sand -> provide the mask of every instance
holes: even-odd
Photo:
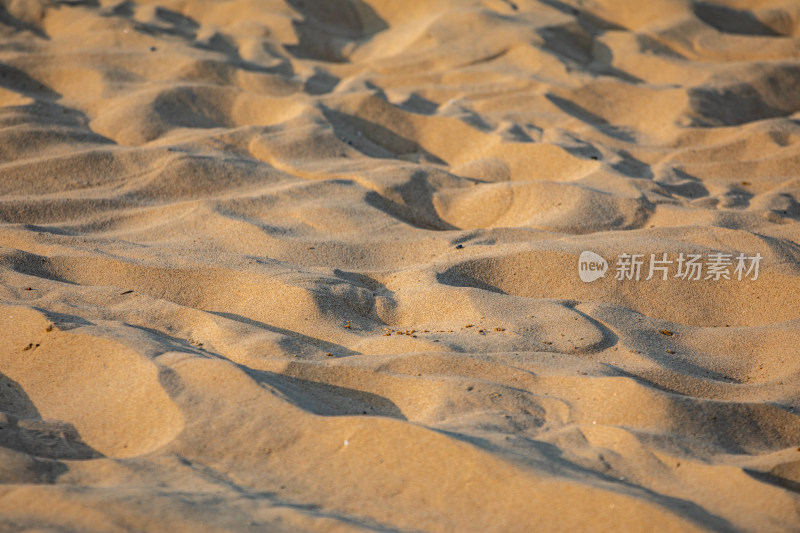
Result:
[[[800,4],[792,0],[563,0],[236,0],[2,0],[0,15],[0,531],[500,531],[797,531],[800,515]],[[581,280],[581,252],[594,252],[595,281]],[[681,258],[697,257],[702,275],[680,275]],[[638,280],[624,258],[643,261]]]

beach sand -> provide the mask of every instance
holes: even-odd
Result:
[[[800,4],[792,0],[648,0],[235,0],[2,0],[0,15],[0,531],[499,531],[797,531],[800,517]],[[699,278],[683,275],[681,258],[700,264]],[[593,252],[593,270],[578,265],[584,251]],[[641,271],[626,270],[625,260],[641,261]]]

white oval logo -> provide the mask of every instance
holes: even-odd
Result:
[[[592,282],[604,276],[608,269],[608,263],[602,256],[590,251],[585,251],[580,254],[578,263],[578,267],[580,279],[584,282]]]

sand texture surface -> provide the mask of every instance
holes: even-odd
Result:
[[[387,531],[466,532],[596,531],[798,531],[800,524],[800,5],[796,0],[234,0],[1,0],[0,5],[0,531]],[[578,262],[584,250],[597,254],[598,279],[584,282]],[[680,258],[697,258],[699,279],[681,272]],[[639,280],[624,258],[643,261]]]

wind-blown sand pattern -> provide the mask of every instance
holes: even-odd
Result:
[[[800,4],[792,0],[697,2],[678,0],[449,0],[79,1],[3,0],[0,11],[0,529],[12,531],[563,531],[642,530],[796,531],[800,520]],[[614,259],[620,254],[717,253],[762,255],[757,280],[616,280]],[[577,258],[588,249],[610,261],[605,277],[587,284],[578,277]]]

